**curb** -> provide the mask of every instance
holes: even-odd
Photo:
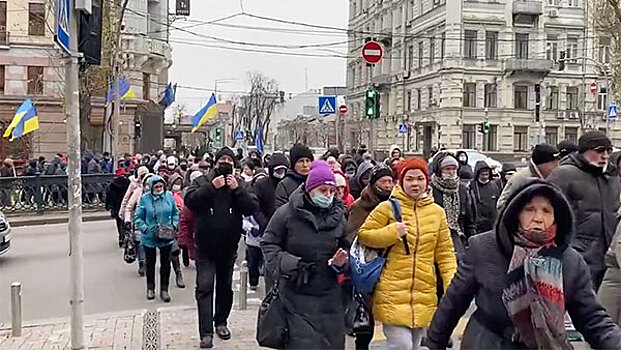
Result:
[[[66,217],[34,217],[22,220],[12,220],[8,217],[11,227],[18,227],[33,226],[44,225],[57,224],[68,223],[68,213]],[[104,213],[97,215],[82,215],[82,222],[90,222],[99,221],[112,220],[109,213]]]
[[[143,316],[149,310],[145,309],[136,309],[134,310],[130,310],[106,313],[102,313],[94,314],[84,315],[84,322],[85,326],[89,323],[95,322],[99,319],[110,318],[114,318],[134,316]],[[31,328],[45,326],[56,325],[62,323],[70,323],[70,317],[58,317],[54,318],[35,320],[26,322],[21,326],[24,328]],[[10,322],[8,323],[0,323],[0,330],[10,330],[11,328]]]

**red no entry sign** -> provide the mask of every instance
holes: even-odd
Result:
[[[369,41],[363,46],[362,51],[362,56],[365,61],[369,64],[376,64],[382,59],[383,55],[383,49],[380,43],[373,41]]]
[[[347,113],[348,109],[346,105],[340,105],[338,109],[340,114],[344,115],[345,114]]]
[[[596,94],[597,93],[598,85],[596,82],[592,82],[589,87],[590,91],[592,94]]]

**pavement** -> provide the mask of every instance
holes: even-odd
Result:
[[[17,227],[45,225],[53,224],[68,223],[68,211],[59,211],[57,212],[49,212],[41,215],[34,213],[30,214],[26,213],[6,213],[8,221],[13,228]],[[111,220],[109,211],[99,210],[83,212],[82,221],[85,222]]]

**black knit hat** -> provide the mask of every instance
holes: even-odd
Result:
[[[312,160],[313,162],[314,158],[312,151],[307,147],[303,145],[299,144],[296,144],[291,148],[290,153],[290,162],[291,168],[294,168],[296,163],[301,159],[304,158],[308,158],[311,162]]]
[[[534,164],[537,165],[543,164],[551,161],[560,157],[560,153],[556,147],[546,144],[537,144],[533,150],[531,158]]]
[[[374,184],[380,179],[385,176],[389,176],[393,178],[393,180],[397,180],[395,175],[391,169],[385,166],[381,165],[376,165],[372,170],[369,183]]]
[[[574,143],[568,140],[563,140],[557,145],[557,149],[558,149],[560,153],[560,157],[564,158],[565,157],[574,152],[578,151],[578,146]]]
[[[590,131],[585,133],[579,138],[578,145],[578,151],[581,153],[585,152],[585,151],[599,147],[612,147],[612,142],[605,134],[598,131]]]
[[[237,165],[237,159],[235,154],[231,149],[227,147],[224,147],[218,151],[215,156],[215,162],[217,163],[219,159],[226,155],[227,156],[231,157],[233,160],[235,165]]]

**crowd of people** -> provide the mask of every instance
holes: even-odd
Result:
[[[386,159],[377,160],[363,145],[351,156],[331,148],[318,160],[307,146],[295,144],[288,151],[262,155],[255,151],[246,155],[228,148],[198,156],[137,155],[124,159],[108,189],[107,205],[117,222],[118,243],[128,264],[137,260],[139,276],[146,276],[146,299],[156,298],[156,258],[159,251],[159,296],[165,302],[170,302],[169,281],[172,269],[177,287],[185,288],[181,267],[195,263],[200,348],[212,348],[214,335],[226,341],[233,336],[227,324],[233,302],[232,282],[239,241],[244,238],[249,272],[249,288],[255,291],[262,280],[268,293],[264,306],[269,307],[275,293],[284,311],[283,323],[286,334],[276,347],[287,349],[344,349],[346,334],[354,335],[357,349],[369,349],[376,321],[382,323],[388,349],[417,349],[423,344],[432,350],[451,347],[453,331],[474,300],[476,307],[462,338],[462,348],[529,349],[571,349],[570,333],[574,327],[594,349],[621,349],[621,229],[620,218],[621,152],[613,153],[612,142],[604,134],[594,131],[583,134],[576,145],[566,141],[558,145],[536,144],[525,168],[519,170],[510,162],[495,170],[483,160],[470,167],[467,152],[438,151],[430,164],[418,157],[405,157],[398,146],[392,146]],[[372,291],[361,292],[353,280],[352,256],[356,246],[385,259]],[[366,314],[368,327],[360,327],[360,313]]]

